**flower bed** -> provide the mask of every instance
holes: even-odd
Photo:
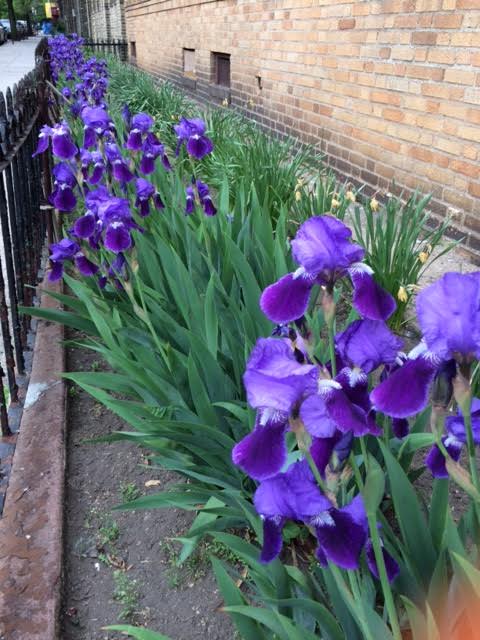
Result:
[[[57,164],[54,205],[72,216],[64,238],[51,247],[51,279],[65,278],[73,296],[57,296],[71,311],[47,316],[87,333],[86,344],[107,360],[114,373],[92,372],[68,376],[137,430],[117,435],[150,448],[153,462],[190,479],[170,492],[124,504],[125,509],[182,507],[198,514],[184,542],[181,557],[185,561],[205,535],[229,547],[245,566],[243,573],[214,557],[213,568],[231,618],[243,638],[396,638],[423,638],[433,618],[441,633],[468,633],[479,574],[469,550],[477,544],[479,487],[475,453],[480,427],[477,400],[472,398],[480,346],[480,274],[447,274],[417,296],[417,313],[423,341],[406,355],[392,327],[398,326],[397,298],[405,296],[393,268],[414,267],[411,278],[417,278],[444,229],[431,234],[426,246],[416,243],[425,219],[422,201],[412,200],[405,208],[389,203],[382,213],[376,199],[365,206],[366,232],[357,211],[355,242],[342,217],[355,196],[348,190],[341,196],[331,177],[323,177],[312,192],[297,176],[292,200],[272,197],[277,185],[269,183],[263,200],[252,182],[233,182],[227,171],[207,182],[212,165],[220,172],[213,132],[198,117],[178,120],[173,148],[160,142],[150,114],[109,111],[105,99],[107,79],[105,62],[84,59],[79,40],[51,39],[52,66],[65,103],[65,121],[43,131],[38,151],[45,151],[50,139]],[[420,453],[434,478],[430,508],[423,504],[414,484],[420,472],[411,463]],[[448,483],[454,481],[470,497],[469,507],[455,523],[450,512]],[[406,241],[394,217],[399,209],[407,222],[416,214]],[[468,452],[468,471],[458,463],[462,447]],[[129,628],[133,637],[158,637]],[[73,263],[82,277],[66,274]]]

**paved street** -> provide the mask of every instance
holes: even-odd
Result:
[[[10,41],[0,46],[0,91],[4,92],[8,86],[13,87],[13,84],[17,82],[34,67],[34,55],[35,49],[41,37],[30,37],[30,38],[17,42],[13,46]]]

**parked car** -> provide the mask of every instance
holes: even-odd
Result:
[[[26,37],[27,35],[27,25],[26,21],[17,20],[16,23],[18,36],[22,38]]]
[[[7,41],[8,35],[6,28],[1,24],[0,25],[0,45],[5,43]]]
[[[9,38],[11,37],[11,33],[10,22],[8,19],[0,19],[0,25],[6,30],[7,38]]]

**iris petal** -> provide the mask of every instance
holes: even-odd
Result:
[[[186,147],[189,154],[199,160],[209,153],[213,150],[213,143],[208,137],[195,135],[188,139]]]
[[[406,418],[423,410],[427,404],[429,387],[435,374],[436,366],[426,358],[420,357],[413,360],[409,360],[376,387],[370,394],[370,398],[374,407],[385,414],[395,418]]]
[[[77,201],[74,193],[72,189],[68,186],[64,186],[64,188],[57,188],[52,195],[53,205],[60,211],[67,212],[71,212],[75,208]]]
[[[265,564],[270,562],[276,558],[280,553],[283,544],[282,531],[285,520],[284,518],[274,517],[268,517],[263,520],[263,544],[260,559],[261,563]]]
[[[377,283],[375,281],[370,274],[364,271],[354,271],[351,276],[354,289],[353,298],[353,305],[360,315],[371,320],[386,320],[392,315],[396,308],[396,304],[394,298]]]
[[[432,446],[425,459],[425,464],[430,470],[434,478],[448,478],[449,476],[446,466],[446,461],[444,456],[437,445]],[[450,456],[454,461],[458,461],[460,457],[462,447],[462,443],[458,440],[449,438],[445,436],[441,439]]]
[[[319,546],[328,560],[345,569],[356,569],[359,565],[359,557],[367,539],[367,520],[362,498],[359,494],[350,504],[341,509],[331,509],[325,514],[320,514],[319,518],[320,522],[315,521],[315,529]]]
[[[296,320],[305,314],[308,306],[310,294],[313,284],[312,280],[301,276],[296,277],[291,273],[282,277],[275,283],[269,286],[264,290],[260,299],[260,306],[262,311],[270,320],[276,324],[284,324]]]
[[[64,134],[54,134],[52,140],[52,150],[54,155],[62,159],[72,159],[77,153],[77,148],[68,135]]]
[[[288,425],[286,421],[271,421],[262,426],[257,419],[255,429],[232,448],[232,461],[255,480],[263,480],[278,474],[287,460],[287,449],[285,439],[285,432]]]
[[[123,223],[112,223],[107,229],[105,236],[105,247],[113,252],[117,253],[121,251],[124,251],[131,246],[131,237],[129,231]]]
[[[319,394],[312,394],[302,403],[300,411],[300,416],[304,424],[307,431],[313,436],[317,438],[331,438],[336,432],[336,423],[331,417],[329,413],[324,399]]]
[[[339,430],[344,433],[350,431],[356,436],[361,436],[370,432],[371,426],[368,422],[367,417],[367,413],[359,406],[352,403],[342,389],[332,389],[325,398],[326,407],[331,418],[336,424]]]

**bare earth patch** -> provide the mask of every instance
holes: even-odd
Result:
[[[182,568],[175,566],[177,545],[170,539],[185,534],[192,520],[191,514],[176,509],[143,511],[111,512],[114,506],[138,496],[169,489],[179,478],[171,473],[143,467],[146,452],[128,442],[88,444],[83,441],[130,427],[77,387],[70,386],[68,397],[68,458],[65,518],[66,522],[65,551],[65,586],[62,613],[62,640],[109,640],[121,636],[102,630],[104,626],[121,622],[142,625],[163,633],[175,640],[231,640],[235,633],[226,614],[216,611],[223,604],[208,562],[208,552],[198,554]],[[98,367],[94,353],[75,348],[68,348],[68,370],[73,371],[87,371]],[[149,489],[144,483],[153,480],[160,481],[158,486]]]

